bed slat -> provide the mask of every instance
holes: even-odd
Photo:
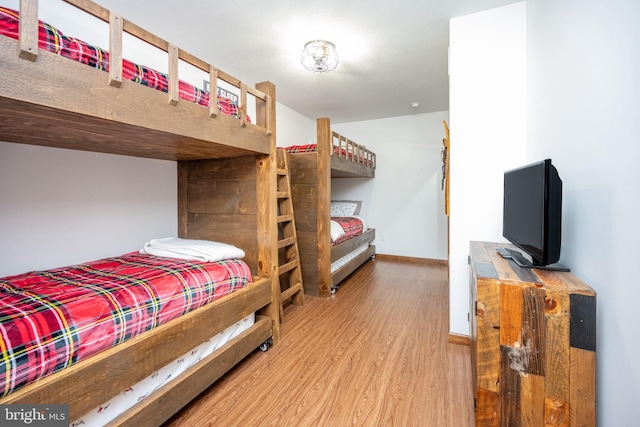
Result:
[[[110,53],[109,80],[109,85],[116,87],[120,87],[122,83],[122,52],[123,46],[122,42],[123,20],[121,17],[111,12],[109,20],[109,42],[110,46],[109,49]]]
[[[239,112],[241,127],[246,127],[247,123],[247,110],[246,106],[247,100],[247,85],[241,82],[240,85],[240,99]]]
[[[21,17],[19,23],[19,57],[32,61],[36,61],[38,54],[38,0],[20,0]]]
[[[217,102],[212,102],[214,96],[218,97],[217,96],[218,84],[218,70],[213,65],[210,65],[209,68],[210,93],[209,112],[210,117],[216,118],[220,112]]]
[[[168,48],[168,54],[169,66],[168,79],[169,105],[177,105],[179,100],[179,82],[178,75],[179,53],[178,47],[176,45],[169,43]],[[209,99],[212,101],[216,99],[215,97]]]

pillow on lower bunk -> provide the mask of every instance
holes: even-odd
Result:
[[[345,217],[358,215],[360,212],[362,201],[339,200],[337,201],[331,201],[331,217]]]
[[[210,262],[214,262],[229,259],[240,259],[245,256],[245,252],[241,249],[229,244],[205,240],[198,240],[169,237],[170,238],[153,239],[147,242],[139,252],[145,254],[182,259]]]
[[[337,222],[331,219],[330,224],[330,232],[331,240],[335,242],[335,241],[346,234],[344,230],[341,225]]]

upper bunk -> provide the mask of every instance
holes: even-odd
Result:
[[[2,141],[168,160],[211,159],[270,153],[272,148],[272,117],[274,113],[275,87],[269,82],[258,83],[254,88],[89,0],[63,0],[90,15],[108,23],[109,51],[87,44],[81,50],[91,50],[99,59],[80,57],[64,47],[64,42],[83,43],[38,20],[38,0],[20,0],[20,11],[0,10],[0,65],[0,124]],[[123,59],[123,33],[131,35],[166,53],[168,72],[162,73]],[[178,72],[181,61],[196,68],[208,77],[209,91],[192,86],[179,79]],[[218,94],[219,83],[237,89],[237,105],[218,97],[218,102],[208,102],[210,94]],[[247,115],[247,99],[255,99],[255,119]],[[155,91],[145,79],[146,72],[160,81]],[[62,45],[47,49],[47,37]],[[117,58],[122,60],[109,62],[108,58]],[[132,70],[143,74],[131,76]]]
[[[323,151],[329,155],[331,172],[331,178],[370,177],[375,177],[376,161],[376,155],[371,151],[334,131],[331,130],[330,121],[328,118],[317,119],[317,141],[319,154]]]
[[[330,170],[330,178],[375,177],[376,161],[376,154],[371,151],[347,138],[332,130],[329,118],[318,118],[317,123],[317,143],[313,144],[284,147],[291,154],[296,154],[294,163],[313,163],[313,166],[300,166],[299,170],[311,167],[320,170]]]

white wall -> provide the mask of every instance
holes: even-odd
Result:
[[[300,114],[286,106],[276,102],[276,113],[277,125],[276,133],[277,145],[281,147],[296,145],[316,144],[316,121]]]
[[[447,259],[447,218],[444,212],[444,194],[441,190],[442,168],[440,153],[444,136],[443,120],[448,120],[448,111],[332,125],[334,130],[377,153],[376,177],[372,179],[348,178],[333,179],[332,184],[332,199],[363,200],[362,215],[367,219],[369,226],[376,228],[376,253],[435,259]]]
[[[57,267],[137,250],[149,239],[157,237],[175,236],[177,232],[177,200],[176,163],[172,162],[0,142],[0,243],[0,277],[32,270]]]
[[[549,0],[528,0],[527,5],[528,47],[528,158],[551,154],[564,183],[563,239],[562,252],[563,263],[571,267],[573,273],[597,291],[597,425],[622,427],[638,425],[638,397],[640,393],[640,343],[638,339],[640,289],[637,280],[640,198],[640,70],[640,2],[620,0],[603,1]]]
[[[468,335],[469,290],[468,265],[469,244],[471,240],[502,241],[502,216],[503,174],[505,170],[525,164],[526,148],[525,122],[526,118],[526,5],[522,2],[503,7],[457,18],[450,20],[450,127],[451,139],[450,246],[449,267],[450,275],[450,332]]]

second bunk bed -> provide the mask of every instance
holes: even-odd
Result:
[[[89,0],[65,0],[83,12],[81,19],[107,21],[110,43],[108,51],[67,36],[57,28],[39,20],[39,10],[52,5],[47,2],[21,0],[19,10],[0,6],[0,141],[177,161],[178,234],[183,240],[224,242],[242,250],[244,259],[230,261],[245,268],[232,271],[231,276],[247,277],[242,288],[226,281],[229,294],[196,307],[160,324],[161,308],[196,299],[197,295],[220,293],[212,286],[223,274],[209,272],[209,259],[184,268],[186,260],[135,252],[97,262],[0,278],[0,301],[7,309],[0,318],[0,371],[3,381],[0,404],[68,404],[67,419],[76,425],[94,425],[87,418],[115,412],[108,425],[159,425],[257,348],[279,338],[278,286],[273,274],[277,260],[275,209],[275,86],[267,81],[251,87]],[[198,346],[250,317],[250,325],[179,376],[149,393],[134,394],[131,389],[162,371],[171,361],[180,362]],[[168,53],[169,74],[163,74],[122,59],[122,32],[131,34]],[[80,342],[92,323],[123,329],[126,320],[146,313],[156,316],[136,334],[124,332],[112,340],[114,346],[88,354],[86,341]],[[102,301],[114,308],[80,324],[68,313],[82,311],[91,316],[98,305],[77,297],[70,308],[61,304],[72,296],[72,292],[94,289]],[[206,72],[212,87],[209,94],[178,80],[178,61],[184,61]],[[178,277],[177,288],[186,291],[168,302],[157,297],[154,288],[166,286],[180,265],[186,276]],[[217,82],[229,84],[239,92],[239,104],[215,97]],[[125,395],[133,401],[120,413],[112,399]],[[246,111],[247,95],[255,99],[255,117],[250,121]],[[19,312],[18,299],[37,307],[34,314]],[[133,292],[149,296],[145,301],[131,303]],[[105,342],[112,339],[99,330],[92,337]],[[189,290],[197,275],[204,290]],[[116,268],[106,271],[98,266],[108,264]],[[41,342],[49,346],[42,351],[35,346]],[[160,283],[148,281],[150,276],[160,277]],[[87,279],[70,282],[70,275]],[[98,282],[91,277],[100,276],[107,281]],[[53,322],[44,318],[45,307]]]
[[[336,292],[338,284],[365,262],[375,256],[375,229],[368,227],[365,219],[359,216],[361,201],[332,200],[331,185],[332,178],[375,178],[376,154],[332,130],[329,118],[319,118],[317,122],[317,144],[286,147],[290,167],[292,195],[305,294],[327,297]]]

